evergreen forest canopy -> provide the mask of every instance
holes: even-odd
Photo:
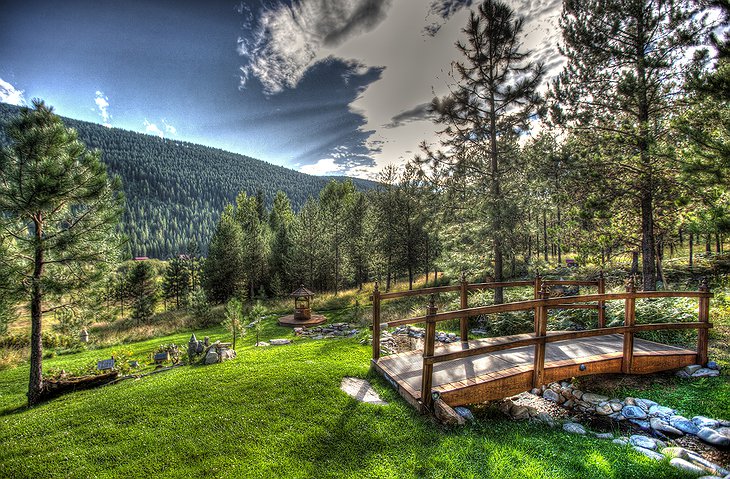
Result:
[[[62,118],[65,125],[76,130],[81,141],[90,149],[99,149],[110,174],[121,176],[126,202],[121,231],[129,238],[129,255],[166,259],[187,251],[194,245],[205,253],[213,230],[223,208],[243,190],[250,195],[261,194],[266,205],[272,205],[276,192],[280,190],[286,193],[295,209],[300,208],[310,196],[316,196],[331,178],[312,176],[245,156],[205,146],[158,137],[66,118]],[[7,124],[10,119],[18,116],[21,107],[0,103],[0,124]],[[374,183],[361,179],[352,179],[357,188],[371,188]],[[7,144],[7,139],[0,128],[0,145]]]

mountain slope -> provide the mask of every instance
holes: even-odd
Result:
[[[80,139],[90,148],[100,149],[110,174],[119,175],[122,179],[127,205],[123,221],[123,231],[129,237],[131,253],[135,256],[166,258],[187,250],[188,243],[193,239],[202,249],[206,248],[218,217],[226,204],[233,202],[237,194],[243,190],[253,196],[259,189],[263,192],[266,203],[270,205],[277,191],[282,190],[289,196],[295,209],[304,204],[308,197],[317,195],[330,179],[308,175],[249,157],[206,146],[162,138],[63,117],[64,122],[78,131]],[[0,103],[0,124],[18,114],[19,107]],[[371,188],[375,183],[365,180],[353,179],[359,189]],[[0,142],[6,141],[0,130]]]

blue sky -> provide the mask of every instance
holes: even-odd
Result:
[[[470,0],[393,0],[185,1],[70,0],[60,1],[10,0],[0,6],[0,101],[19,104],[39,96],[64,116],[221,148],[314,174],[347,174],[370,178],[386,165],[412,159],[421,140],[433,141],[435,128],[424,106],[435,96],[446,92],[451,61],[458,58],[454,44],[469,12]],[[556,16],[560,9],[560,0],[527,0],[510,2],[527,19],[525,44],[554,69],[558,69]]]

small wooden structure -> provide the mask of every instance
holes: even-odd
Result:
[[[376,285],[373,295],[373,367],[388,380],[407,401],[422,412],[432,412],[434,400],[438,398],[450,406],[458,406],[506,397],[550,382],[583,375],[613,373],[644,374],[680,368],[692,364],[706,365],[708,359],[709,301],[712,296],[704,280],[698,291],[671,292],[667,291],[637,292],[633,277],[627,282],[625,293],[605,293],[605,281],[602,274],[597,281],[543,281],[539,276],[533,281],[467,284],[463,277],[459,285],[400,292],[381,293]],[[662,297],[698,298],[698,322],[635,324],[636,300]],[[534,333],[472,340],[468,340],[468,317],[514,311],[531,311],[534,315]],[[379,340],[381,328],[425,322],[424,349],[381,357]],[[534,286],[535,300],[469,308],[467,304],[467,291],[516,286]],[[579,331],[547,331],[547,318],[549,309],[595,309],[599,312],[597,328]],[[380,323],[380,305],[382,300],[415,295],[432,295],[424,316]],[[637,332],[696,329],[698,334],[696,351],[635,338]],[[460,319],[462,342],[435,346],[436,322]],[[549,287],[556,284],[575,286],[596,286],[598,294],[549,298]],[[439,313],[435,305],[434,293],[460,291],[462,309]],[[605,327],[605,305],[606,301],[624,301],[624,322],[622,326]]]
[[[310,304],[311,300],[314,296],[313,292],[304,287],[303,284],[297,289],[289,295],[294,298],[294,314],[279,318],[278,323],[283,326],[287,326],[300,327],[317,325],[325,322],[326,318],[321,315],[312,315]]]
[[[294,319],[305,321],[311,319],[310,299],[315,295],[313,293],[302,285],[289,295],[294,298],[295,305],[294,314]]]

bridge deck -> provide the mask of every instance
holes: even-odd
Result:
[[[534,346],[524,346],[511,349],[434,364],[432,391],[439,392],[443,401],[452,406],[456,406],[506,397],[532,388]],[[603,336],[547,343],[545,354],[545,383],[588,374],[618,373],[622,371],[623,337],[620,333]],[[422,372],[422,350],[381,357],[374,364],[376,369],[394,385],[402,396],[415,406],[420,408]],[[630,373],[641,374],[673,369],[696,363],[698,352],[636,338],[634,342],[634,353]],[[520,339],[533,337],[532,333],[505,337],[471,340],[467,343],[452,343],[436,347],[435,355]]]

